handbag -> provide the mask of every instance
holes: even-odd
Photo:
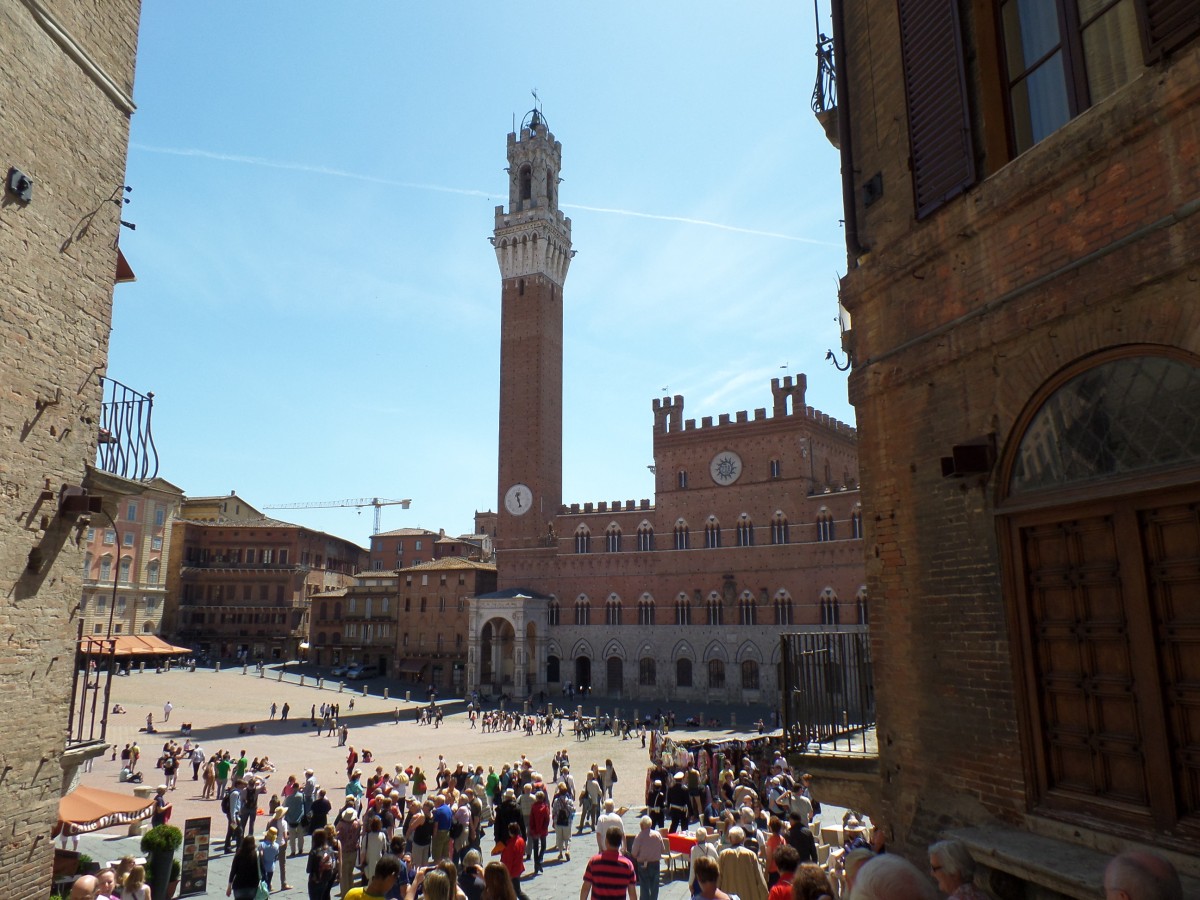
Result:
[[[260,880],[257,887],[254,900],[269,900],[270,891],[265,878],[265,874],[263,870],[263,862],[261,854],[259,853],[257,859],[260,876]]]

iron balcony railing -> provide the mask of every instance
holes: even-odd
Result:
[[[781,653],[784,735],[787,751],[800,753],[813,751],[870,752],[870,734],[875,725],[875,701],[869,638],[866,625],[825,629],[781,635]]]
[[[112,679],[115,659],[115,640],[111,637],[93,637],[83,635],[83,621],[81,617],[76,640],[77,650],[70,705],[66,744],[68,748],[105,739]]]
[[[115,380],[100,376],[103,392],[97,452],[97,467],[101,470],[130,480],[145,480],[155,478],[158,472],[159,461],[151,430],[151,419],[154,393],[144,395]]]

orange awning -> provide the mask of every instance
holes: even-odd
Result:
[[[56,833],[66,828],[68,834],[85,833],[117,825],[127,824],[147,818],[153,814],[153,800],[81,785],[59,800],[59,821]]]
[[[116,635],[112,639],[115,643],[115,655],[119,657],[190,654],[192,649],[173,645],[152,634],[140,635]],[[98,656],[105,656],[108,652],[108,639],[89,636],[80,640],[81,649]]]

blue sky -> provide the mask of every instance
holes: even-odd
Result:
[[[835,280],[845,269],[837,155],[808,109],[815,74],[813,9],[793,2],[545,4],[370,2],[252,2],[144,0],[127,179],[133,189],[120,242],[139,280],[116,291],[109,375],[155,396],[154,429],[163,475],[193,496],[236,491],[256,505],[363,497],[413,498],[411,510],[384,509],[382,525],[470,530],[475,509],[495,509],[500,276],[489,238],[495,205],[506,203],[505,136],[540,94],[547,122],[564,147],[560,202],[572,220],[576,255],[565,287],[564,500],[578,502],[653,497],[650,401],[665,392],[684,394],[689,419],[770,405],[769,378],[806,371],[810,406],[852,423],[844,376],[823,360],[826,348],[839,346]],[[372,510],[285,510],[274,515],[367,543]]]

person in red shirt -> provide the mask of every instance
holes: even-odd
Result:
[[[580,894],[581,900],[610,900],[637,900],[637,877],[633,862],[619,851],[624,839],[622,826],[615,825],[608,828],[605,833],[605,850],[591,858],[586,867]]]
[[[508,839],[505,843],[500,855],[502,863],[510,875],[514,890],[520,900],[529,900],[520,888],[521,876],[525,870],[524,862],[525,854],[525,841],[521,834],[520,824],[514,822],[509,825]]]
[[[793,894],[792,882],[800,862],[799,852],[793,847],[785,843],[776,848],[774,855],[774,861],[778,874],[778,878],[768,894],[767,900],[792,900]]]
[[[532,852],[535,874],[543,873],[543,859],[545,852],[550,823],[550,810],[544,790],[538,790],[535,795],[534,803],[530,810],[528,825],[528,830],[532,844]]]

